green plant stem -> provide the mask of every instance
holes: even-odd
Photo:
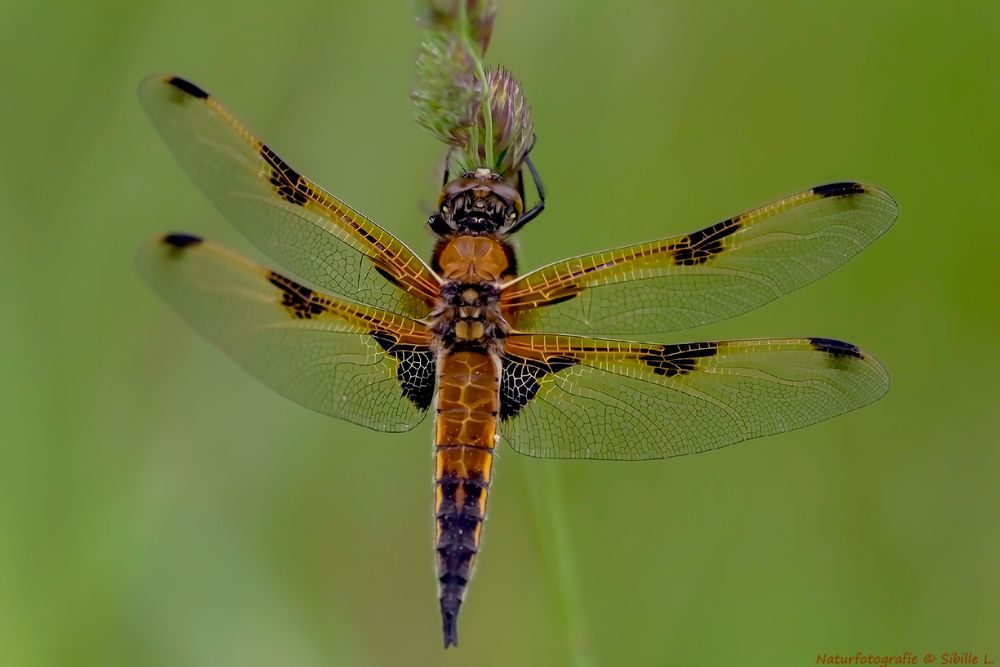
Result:
[[[576,667],[592,667],[595,663],[588,645],[588,637],[579,588],[573,549],[571,542],[560,475],[550,462],[536,462],[536,465],[526,466],[530,494],[534,508],[534,515],[543,555],[553,576],[572,665]]]

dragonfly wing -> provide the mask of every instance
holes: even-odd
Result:
[[[879,399],[889,388],[888,374],[876,359],[849,343],[819,338],[743,340],[664,345],[538,334],[516,334],[508,338],[501,383],[501,435],[518,452],[535,457],[633,460],[666,458],[716,449],[742,441],[800,428],[858,408]]]
[[[552,264],[516,279],[503,287],[503,302],[519,330],[569,332],[590,335],[649,335],[690,328],[742,314],[814,281],[850,259],[886,231],[896,218],[897,208],[891,196],[875,187],[854,183],[837,183],[811,189],[718,223],[694,233],[583,256]]]
[[[161,136],[187,173],[231,223],[264,252],[299,277],[328,292],[383,309],[416,317],[425,316],[434,302],[440,282],[436,274],[397,238],[293,169],[268,146],[255,136],[214,98],[190,82],[177,77],[155,75],[144,80],[139,89],[140,102]]]
[[[140,274],[163,299],[196,329],[258,379],[285,396],[313,410],[380,431],[407,431],[419,423],[426,414],[434,394],[435,364],[427,330],[421,322],[372,307],[347,302],[313,290],[218,245],[188,235],[172,234],[145,245],[136,257]]]

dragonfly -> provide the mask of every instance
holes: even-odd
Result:
[[[856,181],[821,185],[686,234],[574,257],[519,275],[511,236],[545,208],[544,190],[530,156],[508,182],[485,167],[447,178],[427,226],[437,240],[429,264],[384,228],[299,173],[202,88],[178,76],[153,75],[139,85],[140,103],[184,170],[230,222],[282,270],[263,265],[192,233],[166,233],[143,246],[136,259],[140,275],[183,319],[264,384],[309,409],[381,432],[408,432],[433,413],[435,553],[444,646],[458,645],[457,618],[480,547],[496,448],[501,440],[521,455],[553,459],[650,460],[694,454],[810,425],[867,405],[881,397],[889,387],[888,373],[875,357],[851,343],[817,336],[672,343],[631,342],[627,337],[653,337],[740,315],[804,286],[842,265],[884,233],[897,218],[897,206],[890,194]],[[525,211],[525,166],[533,179],[539,202]]]

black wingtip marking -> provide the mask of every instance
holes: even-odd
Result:
[[[855,182],[837,182],[819,186],[813,188],[813,193],[818,196],[826,198],[829,197],[835,197],[849,195],[860,194],[865,192],[865,188],[862,184]]]
[[[167,83],[192,96],[199,99],[206,99],[209,97],[208,93],[203,90],[199,87],[186,79],[174,76],[167,80]]]
[[[177,249],[181,249],[202,243],[203,239],[200,237],[188,234],[180,233],[172,233],[163,237],[162,242],[163,243]]]
[[[815,350],[829,354],[837,358],[850,358],[863,359],[863,355],[859,348],[853,344],[833,339],[821,338],[809,338],[810,344]]]

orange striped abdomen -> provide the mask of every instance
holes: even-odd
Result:
[[[435,440],[436,452],[435,486],[436,545],[440,600],[446,647],[457,644],[456,619],[479,546],[491,475],[499,406],[499,372],[490,355],[477,351],[445,352],[439,366],[437,415]]]

